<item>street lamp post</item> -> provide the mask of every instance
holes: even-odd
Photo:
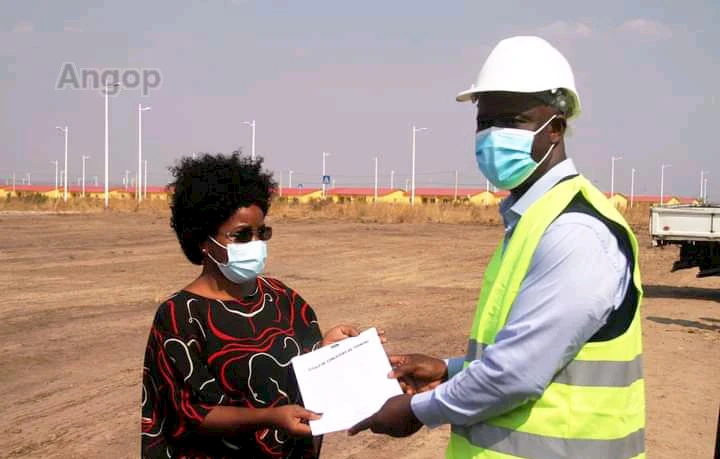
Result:
[[[660,206],[664,206],[664,172],[665,168],[669,168],[673,165],[667,164],[662,164],[661,167],[661,174],[660,195]]]
[[[390,189],[393,190],[394,190],[394,179],[395,171],[393,170],[391,170],[390,183]]]
[[[428,128],[417,128],[413,123],[412,128],[412,166],[411,189],[411,205],[414,205],[415,201],[416,181],[416,133],[422,131],[428,130]]]
[[[323,151],[322,156],[323,154],[322,159],[323,159],[322,164],[322,197],[325,198],[326,192],[325,175],[326,177],[326,157],[330,156],[332,154]]]
[[[631,180],[630,201],[630,206],[632,209],[634,202],[634,195],[635,177],[636,169],[632,167],[631,172]]]
[[[288,188],[291,189],[292,189],[292,178],[294,171],[290,170],[289,173],[289,179]]]
[[[374,202],[377,202],[378,196],[378,157],[374,157],[374,167],[375,165],[374,172]]]
[[[145,158],[144,163],[144,168],[143,189],[143,198],[147,200],[147,178],[148,162]]]
[[[614,185],[615,165],[615,161],[621,160],[623,158],[621,157],[613,157],[615,156],[611,157],[611,187],[610,198],[612,199],[614,196]]]
[[[455,176],[454,195],[454,201],[457,201],[458,195],[458,170],[455,170]]]
[[[109,169],[109,94],[110,88],[120,87],[120,83],[115,83],[109,84],[106,80],[104,84],[105,118],[104,128],[105,126],[105,148],[104,155],[105,153],[104,176],[104,206],[107,210],[109,206],[109,179],[108,175]]]
[[[700,179],[700,194],[699,199],[704,202],[705,196],[705,190],[704,186],[705,182],[705,178],[709,173],[709,171],[701,170]]]
[[[68,159],[68,132],[69,130],[67,125],[63,127],[55,127],[61,132],[63,132],[64,136],[64,170],[66,171],[63,182],[64,191],[63,196],[64,202],[67,202],[68,193],[67,188],[67,179],[68,173],[67,175],[68,165],[67,163]]]
[[[708,179],[707,176],[704,180],[704,188],[703,203],[709,202],[708,193]]]
[[[90,156],[83,155],[82,158],[82,196],[84,199],[85,195],[85,180],[86,172],[85,174],[86,168],[86,160],[90,158]]]
[[[136,184],[136,190],[137,200],[139,204],[142,200],[143,195],[142,178],[142,112],[152,109],[148,106],[143,107],[142,104],[138,104],[138,164]]]
[[[251,159],[255,160],[255,134],[256,124],[255,120],[251,120],[253,121],[243,121],[242,124],[245,124],[251,126],[252,130],[251,151]]]

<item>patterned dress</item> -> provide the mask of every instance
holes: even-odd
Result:
[[[181,290],[159,306],[148,339],[143,373],[141,446],[143,458],[317,458],[311,438],[295,439],[278,429],[262,428],[228,437],[201,435],[197,429],[212,408],[219,405],[252,408],[263,408],[302,403],[290,363],[292,358],[317,347],[322,338],[313,309],[294,291],[277,280],[263,277],[257,279],[257,292],[241,301],[231,301],[206,298]]]

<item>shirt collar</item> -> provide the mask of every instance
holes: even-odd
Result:
[[[577,174],[577,170],[572,159],[568,158],[557,164],[540,178],[517,200],[511,195],[502,201],[500,205],[500,211],[504,220],[505,232],[512,231],[519,220],[529,207],[564,178],[568,176]]]

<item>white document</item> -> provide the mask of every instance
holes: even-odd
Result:
[[[372,328],[362,332],[359,336],[346,339],[292,359],[292,363],[306,409],[323,414],[321,419],[309,422],[314,436],[347,429],[378,411],[387,399],[403,393],[398,381],[387,377],[391,367],[376,330]]]

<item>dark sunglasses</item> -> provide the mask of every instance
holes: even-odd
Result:
[[[272,235],[272,227],[263,225],[255,229],[249,226],[224,233],[224,234],[232,243],[246,243],[252,241],[254,235],[257,235],[257,238],[262,241],[267,241],[271,239]]]

